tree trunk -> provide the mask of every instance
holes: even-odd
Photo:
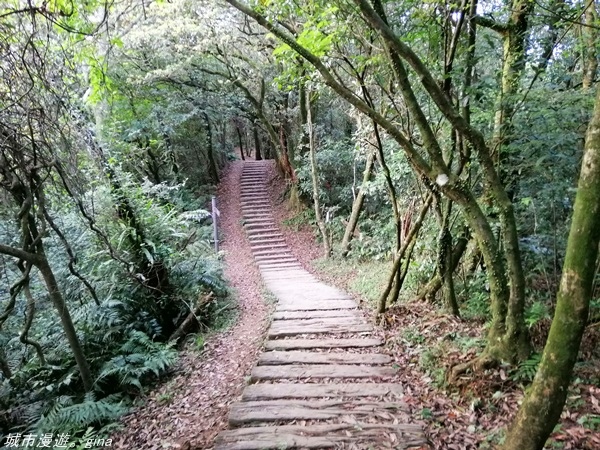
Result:
[[[203,111],[203,115],[207,137],[207,154],[209,162],[209,168],[208,166],[209,175],[211,179],[214,184],[218,184],[220,180],[219,179],[218,169],[217,165],[215,161],[214,154],[212,132],[208,115]]]
[[[352,210],[344,234],[341,245],[341,253],[342,257],[346,257],[350,249],[350,244],[355,232],[362,209],[364,203],[366,188],[372,176],[373,167],[374,165],[375,154],[372,150],[367,157],[365,169],[363,173],[363,178],[361,186],[352,206]]]
[[[227,139],[228,125],[227,121],[223,121],[221,130],[219,138],[220,138],[220,142],[221,152],[218,152],[218,155],[220,155],[220,167],[223,167],[227,160]]]
[[[419,302],[435,296],[442,286],[442,280],[439,274],[437,270],[432,278],[415,298],[414,301]],[[460,236],[452,251],[452,264],[451,269],[453,273],[455,271],[468,245],[469,237],[465,236]]]
[[[502,34],[503,40],[503,58],[501,88],[496,107],[492,149],[501,168],[501,178],[507,182],[509,166],[507,153],[502,149],[512,141],[513,128],[511,124],[516,104],[516,96],[525,66],[526,36],[528,29],[528,22],[529,16],[533,10],[534,2],[530,0],[515,0],[511,6],[511,14],[506,29]]]
[[[44,280],[52,302],[59,315],[66,337],[78,367],[80,372],[85,391],[88,392],[92,390],[93,386],[93,380],[90,368],[84,354],[77,335],[72,319],[57,282],[53,272],[44,254],[39,256],[43,257],[40,262],[36,264]]]
[[[585,5],[585,14],[584,14],[586,26],[581,29],[584,36],[585,56],[583,66],[583,76],[582,85],[584,89],[590,88],[595,79],[598,66],[598,60],[597,43],[598,33],[596,25],[597,14],[595,0],[586,0]]]
[[[600,89],[598,89],[595,105],[594,114],[587,130],[584,154],[575,202],[573,216],[557,301],[555,313],[539,367],[534,380],[514,420],[502,450],[541,450],[559,418],[567,396],[569,384],[588,317],[595,265],[597,259],[600,236]]]
[[[253,135],[255,147],[255,160],[262,160],[261,145],[261,143],[258,129],[258,125],[254,122],[253,129]]]
[[[245,161],[245,158],[243,144],[242,134],[240,129],[239,126],[236,126],[236,131],[238,139],[239,148],[241,159]]]
[[[319,195],[319,184],[317,168],[315,142],[311,110],[310,99],[310,91],[307,90],[306,94],[307,112],[307,123],[309,142],[309,154],[311,166],[311,173],[313,189],[313,201],[316,221],[322,237],[325,257],[329,257],[331,254],[331,247],[326,225],[322,216]]]
[[[10,379],[12,376],[12,372],[9,365],[6,359],[4,349],[0,347],[0,371],[3,375],[5,379]]]
[[[438,260],[437,262],[438,272],[442,285],[445,308],[453,315],[459,317],[460,314],[454,286],[453,271],[454,273],[452,247],[452,237],[450,229],[450,224],[451,202],[446,202],[447,204],[442,206],[442,218],[440,226],[440,231],[438,235]]]
[[[380,296],[378,303],[378,314],[381,314],[385,312],[387,308],[388,298],[396,280],[397,275],[400,269],[405,253],[412,241],[416,238],[426,216],[426,214],[430,207],[433,199],[431,194],[425,201],[417,219],[408,233],[401,247],[396,254],[386,288]]]
[[[46,364],[42,346],[36,341],[29,337],[29,332],[32,325],[35,314],[35,300],[32,295],[29,285],[29,281],[26,282],[28,283],[24,286],[23,291],[27,300],[26,307],[26,315],[25,324],[20,335],[20,342],[26,345],[30,345],[34,348],[37,355],[42,366]]]

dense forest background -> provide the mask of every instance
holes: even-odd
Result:
[[[597,222],[583,222],[597,212],[598,187],[592,180],[598,165],[597,119],[594,115],[600,25],[594,0],[416,1],[188,1],[9,1],[0,4],[0,435],[31,430],[103,435],[152,380],[170,369],[177,357],[176,345],[193,321],[200,330],[221,325],[232,300],[222,276],[219,258],[212,250],[208,207],[222,168],[233,158],[275,159],[287,186],[287,201],[298,213],[289,224],[311,223],[327,257],[359,269],[361,286],[383,326],[392,320],[400,304],[412,302],[479,327],[480,336],[447,335],[464,356],[448,367],[440,363],[449,348],[433,348],[423,365],[438,386],[448,387],[472,372],[507,377],[519,388],[529,385],[541,363],[537,381],[553,380],[546,388],[564,390],[551,405],[538,398],[535,407],[549,410],[543,421],[516,426],[505,448],[539,448],[537,443],[522,444],[527,429],[544,442],[562,410],[574,365],[581,386],[598,386],[600,299]],[[582,229],[590,228],[589,236],[572,236],[571,253],[583,255],[579,267],[566,250],[577,193],[591,192],[580,205]],[[568,292],[560,282],[565,263],[583,276],[583,290]],[[550,333],[552,348],[542,355],[558,300],[572,321]],[[576,419],[591,433],[600,432],[600,411],[596,406]],[[580,176],[585,146],[591,169]],[[594,391],[585,390],[584,400],[590,402]]]

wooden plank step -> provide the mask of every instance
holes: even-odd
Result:
[[[254,248],[252,252],[255,257],[260,257],[270,255],[280,255],[282,254],[291,255],[290,250],[287,245],[283,245],[275,247],[274,247],[262,250],[256,250]]]
[[[346,338],[342,339],[288,339],[270,340],[265,343],[265,350],[285,350],[308,349],[323,348],[323,349],[346,348],[354,348],[377,347],[383,345],[384,341],[379,338]]]
[[[245,213],[244,216],[244,221],[259,219],[260,220],[273,220],[273,216],[269,213],[257,213],[259,214],[251,213]]]
[[[273,320],[283,320],[285,321],[297,319],[311,319],[318,318],[341,317],[354,317],[358,318],[362,317],[357,309],[343,309],[339,310],[330,310],[308,311],[282,311],[273,313]]]
[[[271,327],[268,331],[268,337],[270,339],[288,336],[293,336],[303,334],[325,334],[348,333],[358,333],[373,332],[373,326],[366,324],[356,324],[352,325],[344,324],[340,325],[330,324],[324,325],[304,326],[275,328]]]
[[[264,244],[268,242],[285,242],[285,239],[281,233],[258,233],[254,234],[248,234],[248,239],[250,240],[250,244],[258,243],[259,244]]]
[[[279,243],[272,243],[274,244],[256,245],[251,245],[251,248],[254,254],[260,254],[260,252],[265,251],[275,250],[282,249],[288,249],[288,245],[287,244]]]
[[[242,206],[255,205],[270,205],[270,201],[265,199],[266,200],[258,199],[255,199],[251,200],[243,200],[240,202]]]
[[[248,236],[251,237],[257,237],[274,236],[281,235],[280,233],[276,233],[280,230],[277,228],[264,228],[260,229],[247,229],[246,231]]]
[[[272,254],[260,256],[255,256],[255,259],[260,266],[264,264],[279,263],[289,263],[293,262],[295,263],[299,261],[292,255],[288,253],[281,253],[279,254]]]
[[[267,263],[259,262],[257,263],[260,269],[263,270],[268,270],[275,269],[279,270],[291,268],[296,267],[302,267],[300,263],[296,260],[293,261],[295,262],[283,262],[277,263],[272,261]]]
[[[416,424],[374,424],[360,423],[351,423],[303,426],[297,425],[250,427],[223,431],[216,437],[214,450],[262,450],[339,448],[345,444],[354,444],[353,448],[379,448],[372,445],[382,440],[382,436],[388,443],[393,438],[393,448],[402,450],[419,447],[428,444],[420,426]]]
[[[338,297],[322,294],[324,295],[312,295],[309,293],[302,294],[292,293],[286,293],[278,292],[275,287],[271,290],[279,299],[282,304],[290,303],[296,305],[308,304],[306,306],[331,302],[350,301],[349,308],[356,307],[356,303],[350,298]],[[339,308],[323,308],[326,309],[341,309]],[[274,283],[269,283],[270,289]]]
[[[271,401],[241,402],[232,404],[230,408],[229,421],[230,426],[236,427],[251,423],[262,422],[270,422],[284,420],[324,420],[338,418],[351,415],[356,417],[377,416],[391,422],[395,418],[388,412],[401,411],[407,411],[406,405],[395,402],[367,402],[332,400],[310,400],[306,401],[298,400],[275,400]]]
[[[279,244],[283,242],[286,242],[282,234],[276,234],[270,239],[260,239],[256,237],[251,238],[250,246],[253,247],[263,245]]]
[[[265,275],[265,282],[268,284],[273,284],[278,283],[283,281],[296,280],[300,281],[304,283],[309,283],[315,281],[315,277],[303,269],[291,269],[284,271],[277,274]]]
[[[277,265],[273,264],[269,265],[262,265],[264,266],[259,265],[259,269],[263,272],[275,272],[288,269],[291,268],[300,268],[302,267],[300,263],[284,263],[286,264],[281,264]]]
[[[337,365],[300,365],[268,366],[255,366],[251,374],[251,381],[267,380],[288,379],[323,378],[389,378],[395,376],[395,369],[384,366]]]
[[[281,271],[277,273],[271,274],[263,274],[266,282],[268,283],[279,282],[283,281],[286,282],[310,282],[314,280],[314,278],[308,275],[299,274],[295,275],[289,274],[289,270]],[[299,272],[304,269],[298,269],[298,273]]]
[[[292,255],[282,256],[274,255],[267,255],[262,257],[255,257],[256,260],[259,267],[274,265],[289,264],[299,264],[299,261]]]
[[[393,383],[274,383],[272,384],[262,383],[247,385],[242,394],[242,401],[272,400],[276,399],[293,398],[316,398],[331,397],[335,398],[354,397],[378,397],[389,395],[399,398],[403,396],[403,389],[402,385]]]
[[[262,258],[262,259],[270,257],[285,256],[292,256],[290,249],[286,246],[282,246],[284,247],[274,248],[267,250],[253,251],[254,257],[258,259]]]
[[[241,208],[244,213],[248,211],[250,209],[253,211],[260,210],[261,212],[270,211],[271,211],[271,207],[265,204],[257,204],[241,203]]]
[[[253,224],[264,224],[266,223],[271,224],[275,224],[274,218],[270,217],[263,217],[255,218],[251,217],[253,218],[247,218],[243,220],[244,224],[244,225]]]
[[[274,231],[279,230],[278,226],[276,225],[274,221],[266,221],[264,222],[248,222],[244,224],[244,228],[249,232],[270,231]]]
[[[277,311],[293,311],[304,310],[308,311],[319,310],[325,310],[344,309],[356,307],[356,303],[352,300],[329,300],[320,302],[310,303],[288,302],[282,302],[280,301],[276,308]]]
[[[389,355],[374,353],[322,352],[292,351],[271,351],[262,353],[258,361],[258,365],[280,365],[303,364],[365,364],[372,365],[387,364],[393,360]]]
[[[341,317],[314,317],[302,319],[274,320],[271,326],[273,328],[300,327],[306,327],[334,325],[345,325],[366,324],[365,319],[359,316],[345,316]]]
[[[281,233],[264,233],[260,234],[252,234],[254,235],[248,237],[251,241],[255,241],[263,239],[274,238],[283,238],[283,234]]]

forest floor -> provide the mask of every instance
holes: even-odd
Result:
[[[219,432],[226,428],[229,405],[238,398],[246,383],[246,379],[257,359],[268,324],[271,307],[266,300],[261,278],[241,223],[242,216],[238,198],[240,177],[244,162],[236,161],[229,164],[223,174],[217,194],[218,207],[221,213],[221,236],[220,249],[224,255],[224,272],[237,302],[235,324],[224,331],[211,333],[206,336],[201,349],[192,342],[182,351],[175,374],[150,393],[143,404],[122,420],[123,429],[113,436],[113,448],[127,450],[207,449],[211,447],[214,439]]]
[[[237,161],[230,164],[223,176],[218,195],[222,222],[225,273],[239,301],[237,321],[226,331],[207,336],[202,352],[191,347],[183,352],[177,373],[149,394],[143,405],[123,419],[124,429],[113,436],[115,449],[210,449],[215,436],[226,427],[229,405],[238,398],[259,352],[267,325],[270,309],[242,225],[237,183],[244,163]],[[446,382],[445,373],[452,365],[472,358],[481,350],[483,322],[463,321],[441,313],[433,304],[396,305],[386,314],[382,331],[400,369],[397,381],[404,383],[406,396],[414,399],[411,408],[426,425],[426,432],[434,449],[454,450],[489,449],[503,440],[504,429],[514,414],[522,397],[522,385],[534,372],[535,366],[523,365],[516,369],[502,367],[474,376],[467,374],[451,386]],[[600,401],[598,345],[600,332],[597,327],[586,335],[583,351],[592,363],[578,367],[562,419],[546,448],[551,449],[595,450],[600,448]],[[353,281],[362,276],[359,265],[342,265],[322,261],[322,251],[310,226],[298,225],[297,211],[288,210],[285,198],[286,186],[272,169],[270,191],[275,214],[290,248],[306,270],[354,295],[359,304],[368,309],[368,300],[353,290]],[[543,323],[538,334],[545,332]]]

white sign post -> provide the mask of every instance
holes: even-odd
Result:
[[[219,252],[218,231],[218,217],[220,217],[220,212],[217,207],[216,197],[212,195],[212,213],[213,229],[213,233],[215,252]]]

